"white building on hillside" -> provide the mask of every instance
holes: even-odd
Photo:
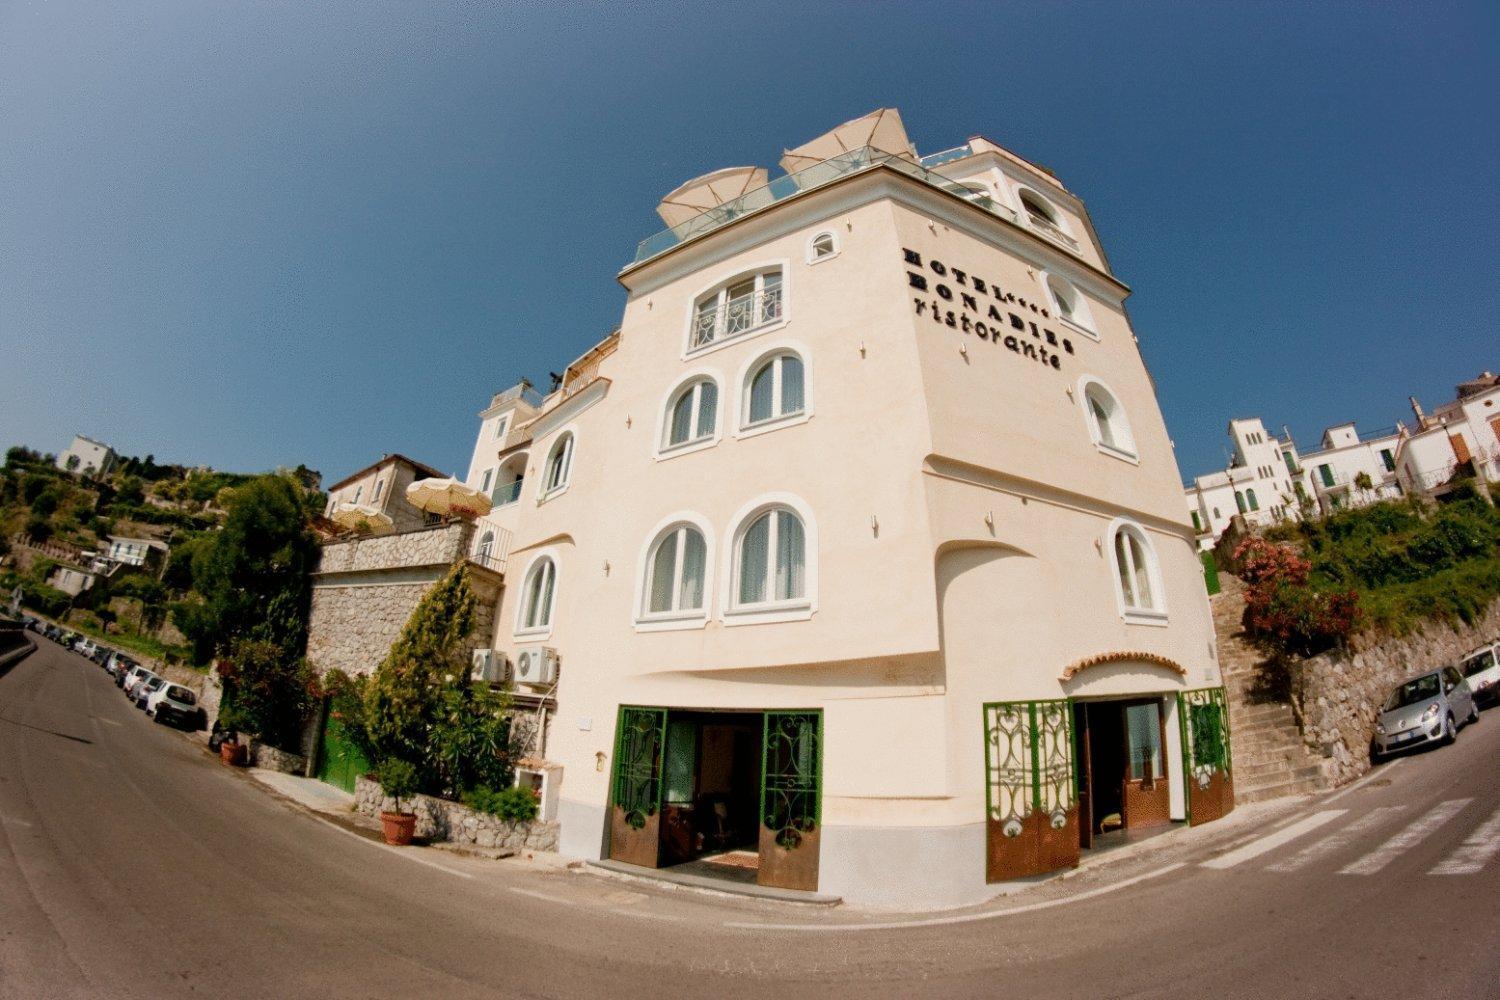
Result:
[[[1300,454],[1289,432],[1278,439],[1266,433],[1258,417],[1231,421],[1229,431],[1236,447],[1229,468],[1197,478],[1184,491],[1200,547],[1210,549],[1237,512],[1252,525],[1267,526],[1283,519],[1300,517],[1303,510],[1322,516],[1337,509],[1414,495],[1441,500],[1460,477],[1473,476],[1483,485],[1500,482],[1500,375],[1486,371],[1456,387],[1456,399],[1427,414],[1415,398],[1410,399],[1416,423],[1410,428],[1403,424],[1360,437],[1353,422],[1327,428],[1317,450]]]
[[[1319,512],[1325,514],[1335,509],[1357,506],[1402,496],[1404,491],[1396,476],[1395,454],[1403,431],[1402,425],[1361,438],[1353,422],[1329,428],[1324,432],[1319,449],[1302,456],[1307,488],[1316,496]]]
[[[56,467],[65,471],[88,476],[104,476],[114,470],[119,458],[109,445],[76,434],[68,448],[56,456],[55,463]]]
[[[1487,486],[1500,481],[1500,376],[1485,370],[1479,376],[1456,386],[1456,398],[1427,415],[1414,397],[1411,402],[1417,426],[1401,443],[1395,455],[1400,477],[1406,488],[1439,498],[1447,494],[1457,478],[1470,474]]]
[[[1130,290],[1112,274],[1083,202],[1048,172],[985,139],[919,158],[894,111],[885,109],[787,152],[774,182],[761,167],[723,169],[678,187],[658,208],[669,229],[645,241],[619,278],[627,293],[620,327],[566,368],[560,387],[542,399],[523,384],[494,398],[482,414],[467,480],[496,505],[474,528],[474,545],[510,544],[491,654],[523,697],[552,716],[534,753],[554,784],[563,852],[649,869],[699,862],[753,868],[760,883],[880,903],[960,905],[994,894],[990,884],[1077,864],[1081,851],[1171,821],[1207,822],[1232,808],[1224,699],[1209,608],[1168,436],[1123,303]],[[1246,454],[1269,466],[1277,456],[1269,444]]]
[[[1209,548],[1236,514],[1242,514],[1250,524],[1266,526],[1290,517],[1297,517],[1300,500],[1306,490],[1295,444],[1289,435],[1279,439],[1267,431],[1260,418],[1240,418],[1230,421],[1228,431],[1235,448],[1230,463],[1224,470],[1197,477],[1185,491],[1189,513],[1200,547]]]

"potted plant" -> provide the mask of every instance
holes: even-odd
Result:
[[[231,705],[222,705],[215,725],[220,731],[218,750],[222,764],[229,766],[244,766],[248,756],[248,747],[239,740],[238,732],[241,722],[240,713]]]
[[[408,800],[417,793],[417,776],[415,767],[406,761],[395,758],[388,758],[379,764],[376,776],[384,795],[393,800],[394,811],[381,811],[381,818],[384,838],[387,844],[402,846],[409,844],[413,837],[416,821],[415,814],[402,809],[403,800]]]

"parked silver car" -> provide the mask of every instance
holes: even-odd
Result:
[[[1465,678],[1455,666],[1445,666],[1415,676],[1396,685],[1383,705],[1376,720],[1372,756],[1378,758],[1393,752],[1433,742],[1452,743],[1456,738],[1459,725],[1478,721],[1479,711]]]

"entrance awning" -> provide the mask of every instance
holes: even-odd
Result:
[[[1121,662],[1137,662],[1146,663],[1167,668],[1186,678],[1188,674],[1187,669],[1175,661],[1159,654],[1136,651],[1116,651],[1083,658],[1065,667],[1059,677],[1060,682],[1070,681],[1082,671],[1098,665]]]

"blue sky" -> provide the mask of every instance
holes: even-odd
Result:
[[[8,1],[0,13],[0,439],[57,451],[78,431],[130,452],[242,471],[305,462],[335,479],[391,450],[461,473],[487,396],[527,374],[540,384],[617,323],[625,296],[613,277],[658,223],[655,202],[682,180],[718,166],[775,162],[781,150],[877,106],[897,106],[923,153],[983,134],[1052,169],[1087,201],[1116,273],[1136,290],[1129,304],[1185,476],[1223,466],[1228,418],[1259,413],[1310,447],[1323,427],[1352,418],[1371,430],[1405,416],[1407,395],[1440,403],[1458,380],[1499,365],[1500,6],[1492,5],[965,4],[749,5],[580,5],[160,2],[107,5]]]

